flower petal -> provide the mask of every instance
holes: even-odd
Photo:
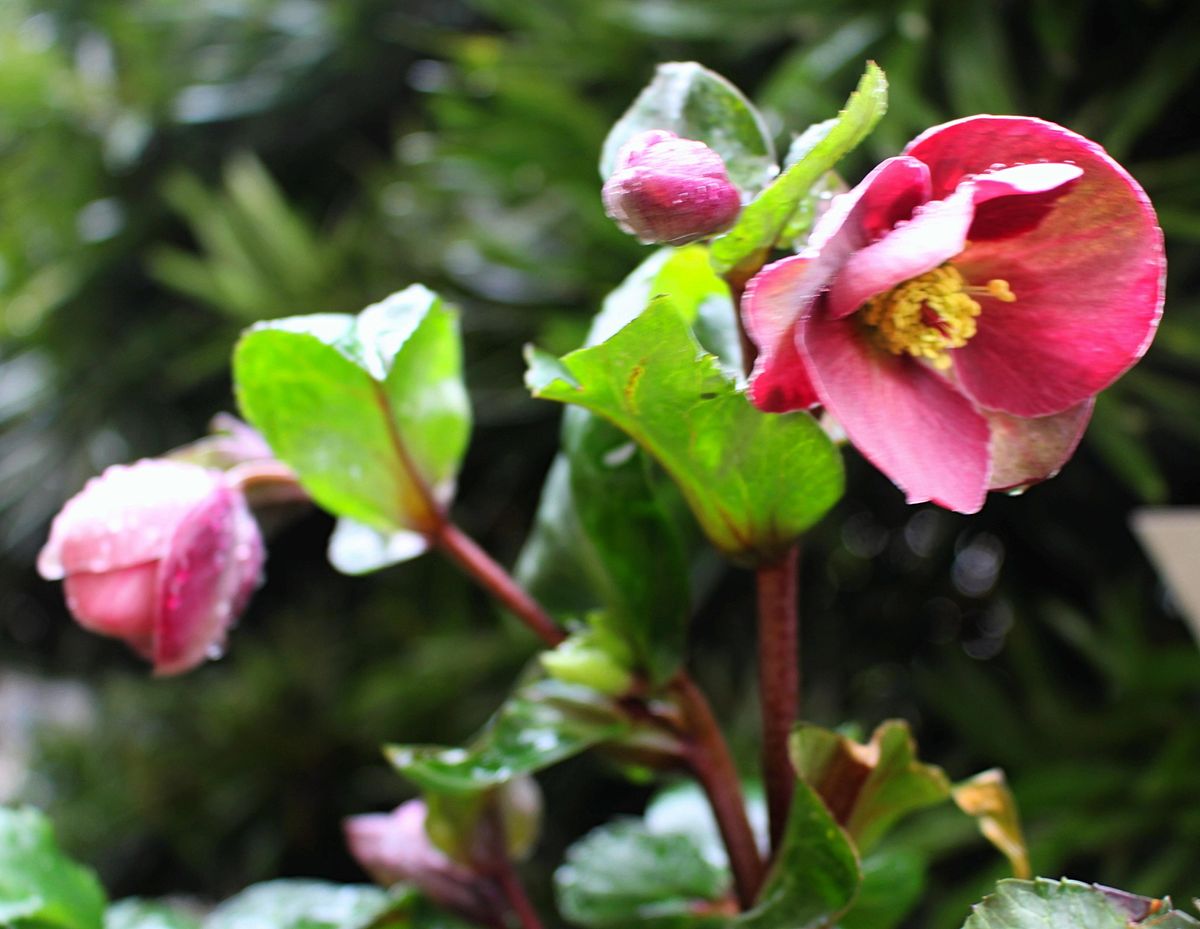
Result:
[[[807,319],[800,324],[798,346],[808,363],[817,395],[860,452],[904,491],[910,504],[931,500],[941,506],[964,513],[975,513],[982,507],[988,483],[988,425],[982,416],[938,374],[912,359],[883,353],[866,342],[854,320]]]
[[[240,577],[234,552],[236,541],[235,491],[223,485],[182,520],[171,539],[167,555],[160,564],[159,583],[159,610],[155,627],[153,659],[157,675],[177,674],[194,667],[222,648],[227,630],[235,619],[234,606],[240,590]]]
[[[149,563],[100,573],[78,572],[65,578],[64,588],[69,610],[82,627],[99,634],[122,639],[143,655],[148,655],[151,649],[157,593],[157,563]]]
[[[851,190],[834,198],[826,212],[815,225],[809,240],[809,249],[823,251],[832,242],[837,242],[843,258],[850,250],[860,248],[876,240],[900,222],[909,219],[918,206],[930,199],[931,184],[928,167],[919,160],[904,155],[884,160]]]
[[[989,490],[1006,490],[1040,482],[1056,475],[1077,448],[1092,414],[1094,399],[1089,399],[1061,413],[1045,417],[1023,418],[991,411],[984,411],[991,430],[990,452],[992,467]]]
[[[759,349],[750,378],[749,395],[756,406],[768,412],[783,412],[811,407],[817,399],[795,347],[794,330],[799,316],[806,315],[827,282],[828,276],[820,261],[813,257],[799,255],[786,258],[767,266],[748,283],[742,299],[742,319],[748,334]]]
[[[911,220],[899,225],[874,243],[856,252],[845,262],[833,283],[828,297],[828,310],[831,317],[837,319],[850,315],[872,297],[888,290],[904,281],[932,270],[962,251],[974,216],[974,187],[965,184],[946,199],[928,202],[917,209]]]
[[[953,354],[960,387],[981,406],[1029,418],[1066,411],[1109,385],[1144,353],[1152,338],[1162,311],[1165,270],[1162,236],[1153,209],[1139,185],[1096,144],[1055,124],[1019,117],[975,117],[933,129],[910,145],[908,152],[930,164],[935,193],[996,162],[1011,164],[1044,160],[1076,164],[1084,173],[1052,202],[1042,221],[1018,236],[975,238],[955,264],[973,284],[997,277],[1008,281],[1017,301],[1006,305],[983,297],[978,333],[968,345]]]
[[[55,580],[74,572],[98,573],[159,560],[165,551],[171,534],[180,519],[209,494],[220,480],[220,475],[193,464],[157,459],[109,467],[100,475],[88,481],[82,491],[69,500],[53,521],[50,537],[39,556],[38,569],[45,579]]]

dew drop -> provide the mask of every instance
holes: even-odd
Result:
[[[222,659],[225,653],[224,645],[220,643],[212,643],[206,648],[205,655],[208,660],[215,661]]]

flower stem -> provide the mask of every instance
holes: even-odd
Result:
[[[704,694],[686,672],[681,672],[673,682],[687,721],[688,735],[686,739],[684,756],[708,798],[726,849],[740,906],[744,911],[753,905],[763,878],[763,863],[748,817],[738,775],[726,743]]]
[[[522,929],[542,929],[542,923],[528,896],[512,862],[509,858],[505,857],[498,864],[493,876],[516,917]]]
[[[452,560],[494,597],[521,620],[551,648],[564,640],[565,634],[543,608],[483,549],[452,522],[446,521],[432,537],[432,541]]]
[[[763,774],[768,808],[772,852],[777,851],[783,836],[793,793],[795,775],[788,755],[788,739],[792,725],[799,713],[800,693],[799,644],[797,603],[798,588],[797,571],[799,547],[794,545],[783,558],[757,569],[759,667],[761,704],[763,727]]]

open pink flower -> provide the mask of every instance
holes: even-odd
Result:
[[[1094,396],[1127,370],[1148,348],[1162,311],[1165,269],[1162,238],[1152,207],[1139,185],[1096,144],[1060,126],[1033,118],[977,116],[934,127],[913,141],[901,156],[884,161],[850,192],[836,199],[816,226],[805,251],[767,266],[746,287],[743,322],[760,351],[752,376],[750,395],[759,408],[775,412],[821,405],[840,423],[852,443],[916,502],[930,501],[960,512],[978,512],[988,491],[1024,485],[1053,475],[1073,452],[1089,419]]]
[[[228,629],[244,607],[260,578],[264,555],[260,533],[239,489],[230,484],[222,472],[170,460],[142,460],[132,465],[110,467],[70,500],[54,520],[50,537],[38,559],[39,572],[49,580],[63,579],[68,607],[82,627],[124,640],[137,652],[154,663],[156,674],[171,675],[190,669],[221,650]]]

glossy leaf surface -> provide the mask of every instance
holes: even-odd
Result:
[[[726,922],[711,911],[723,901],[729,885],[728,874],[708,860],[689,836],[676,832],[657,832],[641,820],[621,820],[598,827],[569,849],[565,863],[554,873],[557,896],[562,915],[571,922],[594,929],[621,929],[634,924],[647,927],[722,926]]]
[[[1039,878],[1031,881],[1013,879],[1001,881],[994,892],[975,906],[962,929],[1105,929],[1128,929],[1135,926],[1156,927],[1160,929],[1190,929],[1200,924],[1188,914],[1169,910],[1169,901],[1153,901],[1136,897],[1157,907],[1146,907],[1153,912],[1134,913],[1108,889],[1069,880],[1054,881]],[[1121,899],[1133,896],[1121,894]]]
[[[710,540],[727,555],[750,562],[773,559],[828,510],[842,493],[843,477],[839,453],[812,417],[805,413],[769,415],[756,409],[722,371],[716,358],[703,352],[671,299],[656,298],[643,314],[600,345],[571,353],[560,360],[537,350],[530,351],[526,381],[535,396],[581,406],[610,420],[658,460],[675,481]]]
[[[110,906],[105,914],[104,925],[105,929],[200,929],[201,923],[198,918],[176,907],[154,900],[135,898],[128,898],[117,902]]]
[[[634,663],[657,681],[670,677],[681,660],[692,598],[687,580],[689,551],[695,547],[696,528],[676,488],[647,454],[611,423],[582,408],[569,408],[563,417],[562,448],[547,477],[532,533],[518,562],[517,577],[550,609],[560,615],[581,615],[593,610],[604,610],[610,629],[619,634],[633,654]],[[728,365],[740,370],[740,353],[731,298],[725,284],[710,269],[706,248],[694,247],[659,250],[639,266],[607,299],[594,321],[586,345],[600,344],[638,316],[656,294],[671,293],[701,341]],[[645,570],[647,564],[656,564],[656,571]]]
[[[204,929],[365,929],[369,927],[405,929],[410,925],[403,911],[406,900],[372,885],[347,885],[305,880],[277,880],[251,886],[218,906],[204,922]]]
[[[386,756],[398,770],[425,789],[453,793],[488,789],[542,769],[581,752],[593,745],[618,738],[627,732],[630,724],[611,702],[588,689],[548,680],[532,684],[514,693],[468,748],[446,748],[434,746],[388,746]]]
[[[387,563],[387,539],[397,532],[423,533],[437,525],[437,510],[448,502],[470,431],[469,405],[462,379],[460,340],[456,313],[431,292],[417,284],[354,316],[331,314],[295,317],[262,323],[245,332],[234,354],[234,371],[239,401],[248,419],[263,434],[278,457],[293,468],[315,501],[333,514],[358,522],[384,537],[376,561]],[[334,558],[345,567],[364,571],[371,559]],[[424,547],[410,544],[397,554],[410,557]]]

